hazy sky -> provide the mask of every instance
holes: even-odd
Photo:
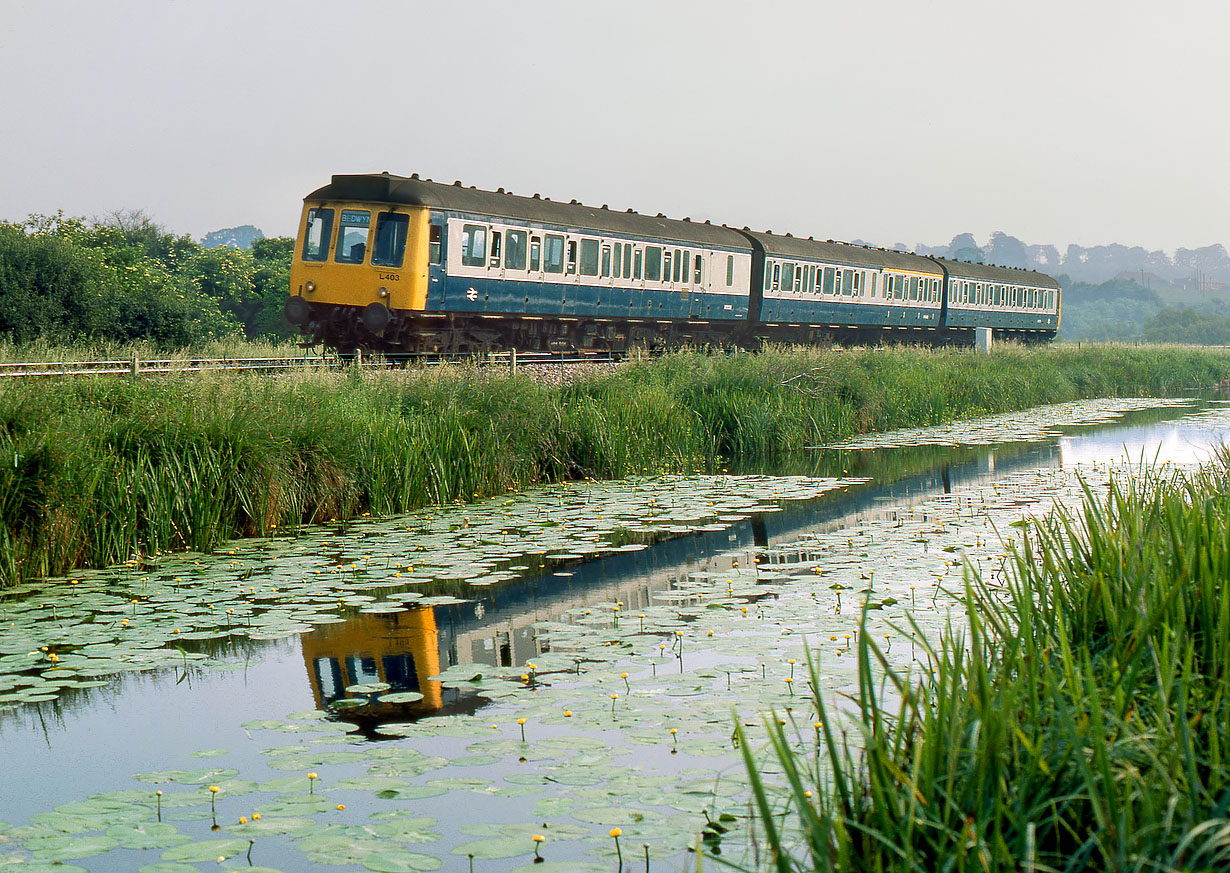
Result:
[[[387,171],[564,199],[825,238],[936,244],[969,230],[981,241],[998,229],[1033,243],[1129,244],[1168,249],[1229,242],[1230,5],[1220,0],[1036,0],[705,2],[564,0],[560,2],[223,0],[4,0],[0,40],[0,220],[57,211],[94,218],[117,209],[141,209],[170,230],[198,238],[212,229],[252,223],[269,235],[294,234],[303,196],[337,173]]]

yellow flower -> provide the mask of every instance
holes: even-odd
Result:
[[[614,827],[609,831],[609,835],[614,838],[622,835],[622,829],[618,827]]]
[[[318,778],[318,774],[315,772],[310,772],[307,774],[307,778],[312,779],[314,779],[313,780]]]
[[[252,816],[252,820],[254,821],[262,819],[261,818],[261,814],[259,813],[254,812]]]
[[[343,804],[338,804],[336,807],[337,810],[343,810],[345,809],[345,805]]]
[[[526,718],[522,717],[517,719],[517,723],[520,725],[523,725],[527,722]]]
[[[246,824],[248,821],[247,817],[243,816],[241,816],[238,820],[240,824]]]
[[[215,786],[210,786],[209,789],[211,793],[216,793],[220,791],[220,789],[218,786],[214,785]]]
[[[532,840],[537,843],[545,842],[545,837],[542,835],[536,834],[532,836]]]

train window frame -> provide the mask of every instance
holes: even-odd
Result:
[[[614,242],[612,248],[613,252],[612,263],[612,270],[613,278],[619,279],[623,278],[622,264],[623,252],[623,244],[620,242]]]
[[[772,261],[765,261],[764,274],[763,291],[769,291],[772,287]]]
[[[822,293],[831,296],[833,292],[835,272],[835,268],[831,266],[825,266],[823,270],[823,288]]]
[[[632,243],[625,243],[623,266],[623,275],[625,279],[633,279],[632,270],[633,255],[634,247]],[[636,278],[639,279],[639,269],[638,267]]]
[[[334,262],[355,265],[364,263],[366,259],[371,235],[371,211],[359,209],[342,209],[338,222],[337,236],[334,248]],[[362,242],[348,242],[348,229],[360,230],[364,231],[362,235]]]
[[[784,264],[775,261],[773,264],[771,290],[775,291],[779,290],[781,277],[784,272]]]
[[[660,282],[662,277],[663,247],[659,246],[646,246],[644,250],[644,281]]]
[[[542,272],[542,261],[543,247],[541,235],[531,234],[529,245],[529,265],[530,272]]]
[[[463,224],[461,239],[461,262],[464,267],[486,267],[487,235],[488,229],[486,225],[472,224]]]
[[[544,241],[543,264],[545,272],[558,275],[564,273],[565,236],[561,234],[549,234],[544,234]]]
[[[497,229],[492,229],[491,234],[491,238],[489,250],[490,254],[489,259],[489,267],[497,269],[501,266],[502,246],[503,233]]]
[[[403,267],[409,227],[409,214],[386,211],[377,214],[374,244],[372,258],[372,265],[398,268]]]
[[[794,285],[794,280],[796,265],[792,262],[785,262],[781,265],[780,278],[780,290],[785,294],[792,292]],[[777,280],[777,276],[775,276],[775,283]]]
[[[581,238],[578,243],[577,272],[584,277],[593,278],[599,276],[599,257],[600,245],[599,240],[590,238]]]
[[[703,284],[704,264],[702,253],[698,253],[693,256],[693,284],[699,286]]]
[[[796,264],[795,277],[792,290],[796,295],[802,292],[802,282],[804,270],[804,265]]]
[[[332,242],[334,209],[325,207],[315,207],[308,210],[305,226],[303,247],[300,258],[305,261],[321,262],[327,261]],[[312,238],[315,229],[315,240]],[[318,218],[322,219],[318,225]]]
[[[429,225],[429,250],[428,259],[430,264],[439,265],[441,262],[442,252],[443,226],[433,223]]]
[[[506,270],[524,271],[526,267],[527,244],[529,235],[526,230],[518,228],[508,228],[505,234],[506,238],[504,249],[504,265]]]
[[[734,255],[728,253],[726,269],[726,286],[729,287],[733,286],[734,270]]]
[[[644,251],[640,248],[635,246],[633,257],[633,281],[642,281],[642,269],[644,258]]]
[[[672,265],[675,261],[672,255],[672,250],[664,247],[662,259],[662,275],[660,281],[666,284],[670,284],[671,280]]]
[[[568,276],[573,276],[577,274],[578,254],[578,241],[574,239],[568,239],[566,243],[566,265],[565,274]]]
[[[603,243],[600,247],[600,261],[599,274],[601,278],[611,278],[612,273],[611,269],[612,253],[612,246],[607,243]]]
[[[681,250],[677,249],[673,249],[673,257],[669,262],[670,266],[669,270],[664,268],[664,274],[669,272],[671,278],[670,280],[672,284],[680,284],[680,278],[682,255]]]

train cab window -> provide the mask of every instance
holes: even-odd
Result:
[[[793,290],[794,284],[795,264],[788,262],[781,265],[780,276],[780,287],[783,292],[790,292]]]
[[[305,231],[304,246],[302,256],[303,260],[318,261],[326,261],[331,238],[334,213],[332,209],[315,208],[308,211],[307,223]]]
[[[615,278],[622,278],[624,274],[622,267],[623,247],[622,243],[614,243],[613,274]]]
[[[632,279],[639,281],[642,276],[642,267],[643,253],[640,249],[636,249],[634,254]]]
[[[632,278],[632,268],[633,246],[630,244],[625,244],[623,258],[623,276],[626,278]],[[639,278],[640,271],[639,262],[636,271],[636,278]]]
[[[611,275],[611,245],[601,245],[600,270],[600,276],[603,278],[609,278]]]
[[[527,233],[522,230],[508,229],[506,235],[504,258],[505,269],[513,270],[524,270],[526,266],[526,253]]]
[[[655,246],[647,246],[645,249],[645,266],[644,275],[646,281],[660,281],[662,276],[662,270],[663,248]]]
[[[491,235],[490,258],[489,266],[493,268],[499,268],[501,261],[501,254],[502,232],[493,230]]]
[[[694,255],[693,272],[693,283],[699,286],[702,282],[703,276],[703,262],[702,255],[698,254]]]
[[[433,264],[439,264],[441,260],[442,227],[440,225],[432,224],[429,229],[429,262]]]
[[[530,243],[530,272],[539,272],[541,268],[541,252],[542,246],[540,237],[532,235]]]
[[[484,267],[486,263],[486,248],[487,230],[486,226],[465,224],[463,228],[462,237],[462,266]]]
[[[597,276],[599,272],[599,241],[594,239],[582,239],[579,244],[580,256],[579,260],[580,274],[584,276]]]
[[[353,210],[343,209],[341,213],[335,256],[335,262],[356,264],[364,262],[370,226],[370,212],[366,210]]]
[[[566,275],[575,275],[577,270],[578,249],[576,240],[569,240],[567,243],[567,264]]]
[[[380,266],[401,267],[403,263],[408,230],[409,215],[387,212],[378,214],[377,221],[375,247],[373,254],[372,263]]]
[[[726,272],[726,286],[728,287],[733,286],[734,270],[734,258],[733,254],[729,254],[727,259]]]
[[[564,239],[563,235],[545,234],[545,270],[549,273],[562,273],[564,269]]]

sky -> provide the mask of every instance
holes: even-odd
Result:
[[[294,235],[303,197],[338,173],[383,171],[475,186],[828,239],[937,245],[969,231],[981,242],[998,229],[1034,244],[1121,244],[1168,250],[1230,242],[1230,112],[1225,101],[1230,75],[1230,5],[1219,0],[911,0],[817,0],[813,2],[641,0],[315,2],[311,0],[3,0],[0,63],[0,221],[56,212],[101,219],[118,210],[141,210],[170,231],[199,238],[211,230],[253,223],[269,236]]]

